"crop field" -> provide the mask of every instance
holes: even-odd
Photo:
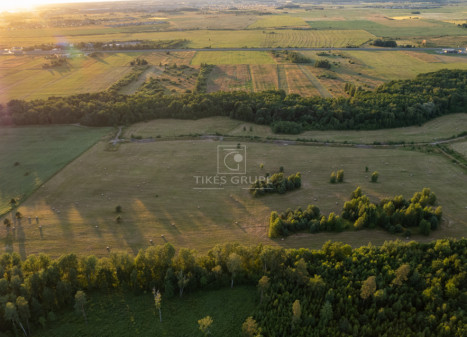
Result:
[[[145,59],[150,63],[154,65],[171,65],[175,64],[180,65],[190,65],[193,57],[195,56],[196,52],[192,51],[184,51],[180,52],[147,52],[143,54]]]
[[[265,51],[227,51],[229,52],[221,51],[205,51],[207,52],[200,51],[202,52],[197,52],[191,61],[191,65],[199,65],[202,63],[217,65],[226,65],[249,64],[274,64],[275,62],[272,57],[270,53]]]
[[[251,74],[254,91],[277,90],[279,85],[278,82],[277,69],[277,65],[250,65]]]
[[[19,45],[24,47],[45,43],[70,42],[70,43],[87,42],[131,41],[136,40],[149,40],[153,41],[179,39],[189,39],[188,48],[208,48],[277,47],[344,47],[347,45],[361,45],[375,36],[363,30],[321,30],[317,31],[311,30],[270,30],[266,31],[256,30],[205,30],[154,32],[135,32],[108,34],[82,35],[74,36],[76,35],[63,36],[62,41],[58,41],[54,36],[31,37],[24,32],[24,36],[11,38],[0,34],[0,39],[5,46],[15,46]]]
[[[103,136],[109,132],[110,128],[88,128],[72,126],[47,126],[42,127],[0,127],[0,173],[1,177],[0,186],[0,214],[7,212],[10,207],[9,201],[13,198],[22,201],[37,188],[79,155],[95,143]]]
[[[168,241],[178,247],[191,247],[203,252],[220,242],[235,241],[250,244],[264,243],[289,247],[320,247],[327,239],[340,240],[357,246],[371,242],[377,244],[396,237],[380,230],[338,233],[302,234],[291,236],[284,240],[271,240],[267,238],[268,216],[272,210],[283,210],[313,203],[319,206],[323,213],[340,212],[343,203],[359,184],[372,199],[401,194],[408,197],[425,187],[430,187],[437,194],[444,211],[445,222],[442,229],[435,232],[428,238],[414,237],[423,240],[430,240],[434,238],[465,235],[467,231],[465,211],[467,196],[459,187],[467,183],[466,174],[444,157],[405,150],[287,145],[283,143],[244,143],[247,147],[247,175],[253,177],[275,172],[283,165],[286,173],[302,172],[302,189],[283,195],[274,195],[253,199],[245,189],[248,185],[228,182],[219,189],[203,190],[220,185],[196,182],[197,177],[217,175],[217,145],[236,145],[238,141],[229,143],[207,139],[203,140],[174,140],[121,144],[117,151],[105,151],[106,143],[99,143],[70,164],[45,184],[18,208],[24,216],[39,216],[42,229],[24,220],[16,225],[16,232],[4,233],[0,244],[8,251],[17,251],[23,256],[33,253],[45,252],[55,256],[64,251],[105,255],[107,245],[113,251],[127,251],[135,253],[141,248],[149,246],[151,239],[156,244]],[[340,168],[345,169],[346,183],[337,185],[329,185],[329,172]],[[369,174],[365,172],[365,166],[380,172],[380,181],[376,184],[369,183]],[[117,224],[115,208],[118,204],[123,207],[122,221]]]
[[[89,324],[85,324],[82,315],[77,315],[75,311],[70,310],[58,316],[58,320],[54,322],[48,322],[47,328],[38,330],[33,336],[55,337],[62,336],[76,337],[115,336],[128,337],[153,335],[170,337],[191,336],[201,335],[197,321],[202,318],[209,315],[213,320],[211,331],[213,336],[236,336],[240,334],[242,324],[248,316],[251,316],[257,303],[258,292],[254,287],[238,286],[231,289],[214,290],[191,293],[185,292],[183,297],[163,298],[162,311],[162,322],[159,322],[158,314],[154,308],[153,294],[135,295],[130,292],[106,294],[92,293],[88,300],[86,312]]]
[[[303,18],[284,15],[273,15],[271,16],[267,16],[258,20],[254,23],[248,26],[248,28],[271,28],[294,27],[306,27],[307,23],[302,19]]]
[[[207,92],[226,91],[233,91],[237,90],[252,91],[252,86],[251,77],[250,66],[246,64],[241,65],[224,65],[216,66],[209,75],[207,87]]]
[[[287,82],[287,88],[286,92],[290,94],[298,94],[304,96],[316,96],[320,95],[319,91],[317,90],[305,75],[301,69],[296,65],[283,65],[285,77]]]
[[[130,61],[139,55],[132,53],[116,53],[114,54],[105,54],[96,58],[82,56],[74,59],[70,59],[67,65],[47,69],[43,69],[41,65],[51,62],[43,57],[35,56],[0,56],[0,103],[5,103],[12,99],[24,99],[47,98],[51,96],[62,96],[81,93],[102,91],[108,88],[131,70]]]

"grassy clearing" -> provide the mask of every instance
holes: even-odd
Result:
[[[62,96],[87,92],[103,91],[131,71],[130,61],[134,59],[139,54],[131,53],[117,53],[113,54],[104,54],[99,58],[81,57],[70,60],[68,65],[47,69],[42,69],[42,64],[50,62],[43,57],[33,56],[1,56],[0,61],[0,80],[2,84],[0,91],[0,102],[4,103],[12,99],[25,99],[46,98],[50,96]]]
[[[459,187],[467,183],[466,176],[462,170],[443,157],[404,150],[305,146],[286,146],[282,144],[247,143],[247,175],[253,177],[277,171],[280,166],[284,166],[286,173],[302,172],[303,187],[298,191],[284,195],[275,195],[254,199],[239,185],[229,182],[220,190],[195,190],[206,185],[196,183],[196,176],[212,176],[217,174],[217,145],[234,145],[238,142],[219,142],[207,139],[195,141],[166,141],[147,143],[132,143],[120,145],[118,151],[105,151],[105,144],[99,143],[61,171],[28,199],[19,209],[25,216],[38,215],[43,226],[40,232],[35,225],[19,224],[16,236],[2,234],[0,244],[8,251],[18,251],[24,256],[32,253],[45,252],[55,256],[65,252],[107,254],[106,247],[110,246],[113,251],[123,250],[135,253],[141,248],[148,246],[151,239],[157,244],[167,241],[178,247],[190,247],[204,252],[217,243],[237,241],[247,245],[259,242],[287,247],[320,247],[327,239],[340,240],[357,246],[371,242],[378,244],[395,237],[383,231],[368,231],[293,235],[283,241],[267,239],[268,216],[272,210],[283,210],[313,203],[318,204],[323,213],[340,212],[343,203],[359,184],[372,199],[402,194],[408,197],[425,187],[430,187],[437,194],[446,219],[443,229],[435,232],[428,238],[414,237],[421,240],[452,236],[466,236],[467,226],[465,215],[467,196]],[[337,185],[329,185],[329,172],[341,168],[345,170],[346,183]],[[369,183],[369,174],[365,172],[365,166],[380,172],[380,182],[376,184]],[[123,206],[122,223],[115,222],[117,204]],[[237,132],[245,132],[240,124]]]
[[[23,201],[29,194],[84,151],[109,132],[110,128],[88,128],[72,126],[53,126],[49,127],[0,127],[0,172],[2,178],[0,182],[0,214],[4,214],[10,209],[9,201],[13,198]],[[20,164],[15,166],[16,161]]]
[[[163,298],[162,305],[163,323],[159,322],[158,314],[155,310],[153,295],[149,293],[144,295],[134,295],[130,292],[109,295],[96,293],[90,294],[87,309],[88,325],[84,324],[83,317],[71,311],[57,315],[59,319],[46,328],[35,333],[36,337],[45,336],[49,337],[60,336],[78,337],[93,336],[147,336],[151,335],[172,337],[193,336],[202,336],[197,321],[202,318],[209,315],[214,319],[211,330],[213,336],[240,336],[242,323],[253,313],[256,304],[257,290],[253,287],[238,286],[231,289],[213,290],[184,295],[184,298]]]
[[[276,15],[263,17],[247,27],[250,28],[273,28],[294,27],[306,27],[307,23],[303,19],[299,17],[295,17],[284,15]]]
[[[217,65],[221,65],[252,64],[273,64],[275,63],[270,53],[269,52],[253,51],[231,51],[227,52],[221,51],[208,51],[206,52],[197,52],[191,61],[191,65],[199,65],[202,63]]]

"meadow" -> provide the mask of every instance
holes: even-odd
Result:
[[[0,171],[2,178],[0,182],[0,214],[5,214],[10,208],[10,200],[14,198],[21,202],[50,178],[109,132],[110,128],[89,128],[74,126],[47,126],[39,127],[0,127]]]
[[[460,113],[443,116],[430,121],[420,126],[378,130],[371,130],[359,131],[355,130],[335,131],[331,130],[323,131],[316,130],[304,132],[298,135],[290,135],[274,134],[269,126],[259,125],[235,120],[225,117],[214,117],[201,119],[193,121],[185,120],[164,119],[135,124],[125,130],[124,136],[128,137],[133,134],[147,138],[151,137],[170,138],[191,135],[210,135],[219,134],[228,136],[269,138],[273,139],[296,140],[297,138],[305,140],[313,140],[321,142],[328,142],[364,144],[370,145],[376,142],[383,143],[393,142],[418,143],[430,143],[453,137],[467,130],[467,113]],[[463,143],[453,143],[454,146]]]
[[[238,286],[231,289],[214,290],[191,293],[184,293],[184,297],[162,298],[162,322],[159,322],[159,316],[154,307],[153,295],[149,293],[142,295],[135,295],[130,292],[109,294],[101,293],[92,293],[87,304],[86,309],[88,324],[84,323],[83,316],[71,310],[60,314],[57,321],[47,323],[47,328],[39,330],[32,335],[37,337],[44,336],[50,337],[61,336],[77,337],[94,336],[126,336],[130,337],[151,335],[173,337],[202,336],[197,321],[202,318],[209,315],[214,320],[211,329],[212,336],[241,336],[241,327],[246,318],[254,313],[257,300],[257,291],[254,287]]]
[[[0,103],[5,103],[12,99],[26,99],[47,98],[51,96],[62,96],[81,93],[103,91],[131,71],[130,62],[140,54],[134,53],[117,53],[113,54],[103,54],[96,58],[84,56],[79,56],[69,60],[67,64],[58,67],[43,69],[42,65],[51,62],[42,56],[0,56],[0,80],[2,84],[0,88]]]
[[[402,194],[407,197],[427,186],[436,193],[444,211],[443,227],[428,237],[414,236],[418,240],[430,240],[443,237],[458,237],[466,234],[465,208],[467,204],[467,195],[458,187],[467,184],[465,173],[443,156],[400,149],[383,149],[293,145],[281,142],[265,143],[241,143],[247,146],[247,174],[253,177],[275,172],[284,165],[286,174],[302,172],[302,189],[283,195],[273,195],[262,198],[253,198],[247,191],[248,184],[228,183],[219,189],[205,190],[200,188],[220,186],[201,182],[198,177],[214,176],[217,172],[217,145],[236,145],[238,141],[219,141],[207,138],[195,140],[173,140],[120,144],[116,151],[108,151],[108,146],[101,141],[58,173],[18,208],[25,217],[38,215],[42,228],[21,221],[15,232],[7,234],[4,228],[1,243],[6,251],[17,251],[23,256],[44,251],[56,257],[64,251],[80,254],[91,253],[101,256],[108,254],[106,247],[113,251],[128,251],[136,254],[139,249],[154,244],[169,242],[178,247],[190,247],[205,252],[215,244],[234,241],[249,245],[261,243],[291,247],[320,247],[325,240],[334,239],[358,246],[371,242],[377,244],[398,237],[379,230],[337,233],[303,234],[290,236],[284,240],[271,240],[267,238],[268,218],[271,211],[306,206],[311,203],[318,205],[323,213],[340,212],[343,204],[357,186],[361,186],[372,200]],[[329,172],[341,168],[345,170],[345,184],[329,185]],[[376,184],[371,183],[364,166],[380,172],[380,181]],[[122,205],[121,222],[116,222],[115,208]]]

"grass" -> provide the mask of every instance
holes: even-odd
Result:
[[[130,292],[111,294],[94,293],[90,294],[87,308],[88,325],[84,324],[83,316],[73,311],[68,311],[57,315],[58,321],[48,323],[47,327],[32,335],[36,337],[45,336],[49,337],[60,336],[78,337],[93,336],[158,336],[189,337],[203,336],[196,321],[208,315],[214,320],[211,329],[212,336],[240,336],[242,324],[248,316],[252,315],[256,305],[257,291],[254,287],[238,286],[232,289],[212,290],[184,294],[184,298],[162,298],[162,315],[163,321],[159,322],[158,312],[155,311],[153,295],[149,293],[142,295],[134,295]]]
[[[273,64],[275,63],[270,53],[269,52],[253,51],[231,51],[227,52],[221,51],[208,51],[206,52],[197,52],[191,61],[191,65],[199,65],[202,63],[217,65],[221,65],[254,64]]]
[[[325,142],[332,142],[364,144],[395,142],[415,143],[424,142],[433,142],[449,138],[467,130],[467,113],[459,113],[440,117],[419,126],[378,130],[360,131],[349,130],[343,131],[306,131],[299,135],[280,135],[272,133],[270,126],[259,125],[233,120],[226,117],[216,117],[201,119],[194,121],[165,119],[152,121],[145,123],[138,123],[127,129],[124,135],[128,136],[132,133],[140,135],[146,138],[160,136],[164,138],[192,134],[219,134],[245,137],[256,136],[264,138],[271,137],[281,139],[296,140],[297,138]],[[248,131],[252,128],[253,132]]]
[[[49,69],[42,69],[42,64],[50,62],[43,57],[33,56],[1,56],[0,61],[0,79],[2,83],[0,90],[0,102],[5,103],[12,99],[26,99],[47,98],[51,96],[61,96],[89,92],[103,91],[131,71],[130,61],[134,59],[138,54],[132,53],[116,53],[114,54],[105,54],[97,59],[83,56],[70,60],[68,65]]]
[[[465,173],[444,157],[399,149],[382,149],[283,145],[279,142],[274,144],[240,142],[248,146],[247,176],[252,178],[277,171],[283,165],[286,173],[302,172],[303,186],[300,190],[284,195],[275,195],[254,199],[242,187],[248,187],[248,183],[240,185],[228,182],[221,190],[199,190],[194,188],[214,185],[196,184],[196,177],[214,176],[217,172],[217,145],[236,145],[239,141],[221,142],[207,139],[202,140],[183,140],[121,144],[117,151],[105,151],[105,143],[99,143],[61,171],[28,199],[20,208],[25,217],[38,215],[43,226],[41,230],[24,222],[18,226],[17,234],[2,234],[0,243],[6,251],[16,251],[25,256],[32,253],[45,252],[55,256],[65,252],[107,255],[106,247],[110,246],[112,251],[125,251],[136,253],[141,248],[149,246],[149,239],[158,244],[167,241],[178,247],[188,247],[207,252],[214,244],[235,241],[248,245],[261,243],[290,247],[320,247],[327,239],[340,240],[357,247],[371,242],[377,244],[397,237],[380,230],[338,233],[302,234],[290,236],[285,241],[267,239],[268,218],[271,211],[305,206],[310,203],[318,204],[323,213],[339,212],[352,191],[359,185],[373,199],[402,194],[407,197],[425,187],[430,187],[437,194],[445,215],[444,227],[427,238],[415,236],[420,240],[465,236],[467,232],[467,222],[464,215],[467,204],[467,195],[458,187],[467,184]],[[341,168],[345,170],[345,184],[333,185],[328,184],[330,172]],[[365,166],[380,173],[379,184],[371,184]],[[115,223],[115,205],[123,206],[122,223]],[[252,133],[240,125],[231,132],[256,134],[260,128],[254,125]]]
[[[27,196],[84,151],[91,146],[110,130],[109,128],[88,128],[72,126],[46,126],[42,127],[0,127],[0,170],[2,177],[0,184],[0,214],[7,212],[10,207],[9,203],[12,198],[16,198],[20,201],[24,201]],[[20,164],[15,166],[16,161]]]
[[[453,150],[454,150],[459,153],[467,159],[467,142],[464,141],[464,142],[453,143],[451,146]]]
[[[364,77],[368,77],[378,79],[383,81],[399,79],[407,79],[415,77],[417,74],[446,69],[467,69],[467,58],[463,57],[449,56],[411,51],[347,51],[344,53],[350,57],[357,65],[347,65],[343,63],[342,68],[345,73],[345,67],[354,73],[362,73]]]

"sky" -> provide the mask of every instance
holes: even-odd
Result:
[[[0,0],[0,11],[17,11],[26,9],[28,10],[32,9],[36,6],[41,5],[61,3],[66,3],[87,2],[91,2],[112,1],[110,0]]]

